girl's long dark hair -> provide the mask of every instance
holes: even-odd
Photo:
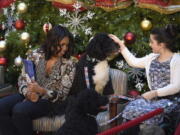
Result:
[[[53,56],[54,56],[59,53],[58,47],[60,42],[64,37],[68,37],[69,39],[68,49],[64,55],[63,57],[66,58],[70,58],[70,56],[72,56],[74,52],[74,40],[73,36],[69,31],[68,29],[62,26],[58,25],[54,26],[47,34],[47,36],[44,43],[42,44],[41,48],[44,53],[45,53],[45,59],[48,60]]]
[[[166,47],[173,52],[177,51],[178,47],[176,43],[177,42],[179,42],[180,38],[180,26],[176,25],[168,24],[170,25],[165,26],[167,27],[161,28],[154,28],[151,32],[151,34],[155,35],[155,39],[159,42],[157,43],[165,43]]]

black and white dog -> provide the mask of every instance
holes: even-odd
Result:
[[[105,33],[99,33],[95,35],[93,39],[91,39],[86,49],[86,51],[77,64],[75,76],[70,93],[70,95],[74,95],[83,90],[86,88],[92,88],[96,90],[98,92],[102,94],[107,95],[113,94],[114,90],[113,92],[112,84],[109,77],[109,70],[108,59],[115,55],[116,54],[118,54],[119,46]]]

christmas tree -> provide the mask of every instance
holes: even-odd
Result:
[[[128,48],[132,50],[137,57],[143,56],[151,52],[148,44],[150,31],[154,27],[161,27],[170,24],[180,24],[179,2],[174,0],[172,4],[172,0],[159,0],[155,3],[143,3],[143,0],[137,0],[134,4],[133,0],[123,0],[125,1],[117,0],[82,0],[78,2],[73,0],[53,0],[49,1],[43,0],[40,1],[36,0],[29,0],[17,1],[9,0],[10,1],[2,0],[2,4],[0,1],[0,64],[6,66],[5,81],[12,84],[17,84],[17,79],[21,70],[21,59],[26,57],[27,53],[35,48],[39,47],[42,43],[46,34],[54,25],[59,24],[67,26],[74,34],[76,43],[76,57],[83,52],[89,40],[95,33],[102,32],[112,33],[123,39],[130,40],[129,43]],[[144,72],[143,70],[139,69],[130,68],[120,55],[111,62],[111,66],[127,72],[129,76],[129,90],[135,87],[140,90],[146,90],[146,86]],[[176,3],[176,7],[170,7]],[[180,42],[177,42],[178,46]],[[180,47],[176,49],[180,50]]]

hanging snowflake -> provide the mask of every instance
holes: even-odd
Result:
[[[119,68],[117,69],[122,69],[124,65],[124,61],[122,59],[121,61],[117,61],[116,64],[116,66]]]
[[[134,86],[140,91],[142,91],[142,89],[144,86],[144,84],[139,82],[140,83],[138,83]]]
[[[7,8],[4,8],[3,10],[3,14],[6,16],[7,20],[5,23],[6,32],[5,35],[6,36],[10,33],[8,32],[15,31],[16,30],[14,26],[14,23],[17,18],[18,17],[14,15],[15,11],[15,4],[11,4],[11,6]]]
[[[142,82],[143,81],[139,78],[143,76],[144,76],[145,73],[141,70],[143,69],[135,68],[129,68],[128,75],[130,78],[135,79],[135,81],[133,82],[138,83]]]
[[[95,13],[93,13],[89,11],[88,11],[86,15],[83,16],[79,14],[80,12],[80,8],[82,7],[80,3],[78,2],[77,2],[73,5],[74,9],[74,11],[75,12],[71,13],[68,11],[66,10],[68,9],[59,9],[60,16],[62,16],[66,18],[67,19],[67,23],[66,21],[63,25],[66,27],[70,28],[73,34],[76,35],[77,35],[79,30],[81,30],[87,35],[92,35],[92,28],[85,25],[87,21],[92,19]]]

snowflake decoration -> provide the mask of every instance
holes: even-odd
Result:
[[[15,11],[15,4],[11,4],[11,6],[7,8],[4,8],[3,10],[3,14],[6,16],[7,20],[5,23],[5,25],[6,31],[5,36],[8,36],[9,32],[14,31],[16,30],[13,24],[14,24],[15,20],[17,20],[17,16],[14,15]]]
[[[141,82],[140,76],[141,78],[144,74],[144,73],[141,69],[137,68],[130,68],[128,72],[128,76],[131,78],[135,79],[135,83],[137,83]]]
[[[87,15],[82,16],[78,13],[80,13],[81,4],[78,2],[76,2],[73,6],[75,11],[71,14],[69,12],[68,13],[66,9],[59,9],[59,12],[60,16],[65,17],[67,20],[67,22],[63,24],[65,27],[69,27],[72,31],[72,32],[75,36],[76,34],[77,36],[78,30],[82,30],[86,35],[92,35],[92,28],[90,27],[85,26],[85,24],[88,20],[92,19],[95,13],[93,13],[89,11],[88,10]]]
[[[144,84],[139,82],[139,84],[138,82],[135,86],[140,92],[144,86]]]
[[[121,61],[117,61],[116,64],[116,66],[119,68],[117,69],[122,69],[124,65],[124,61],[122,59]]]
[[[145,76],[145,74],[143,70],[139,68],[133,68],[129,66],[126,62],[123,61],[125,60],[120,60],[122,61],[117,61],[116,63],[116,67],[119,69],[124,71],[127,72],[128,78],[128,80],[132,80],[131,79],[138,85],[134,86],[141,91],[144,86],[144,84],[142,82],[144,81],[140,79],[142,78],[140,77]]]

